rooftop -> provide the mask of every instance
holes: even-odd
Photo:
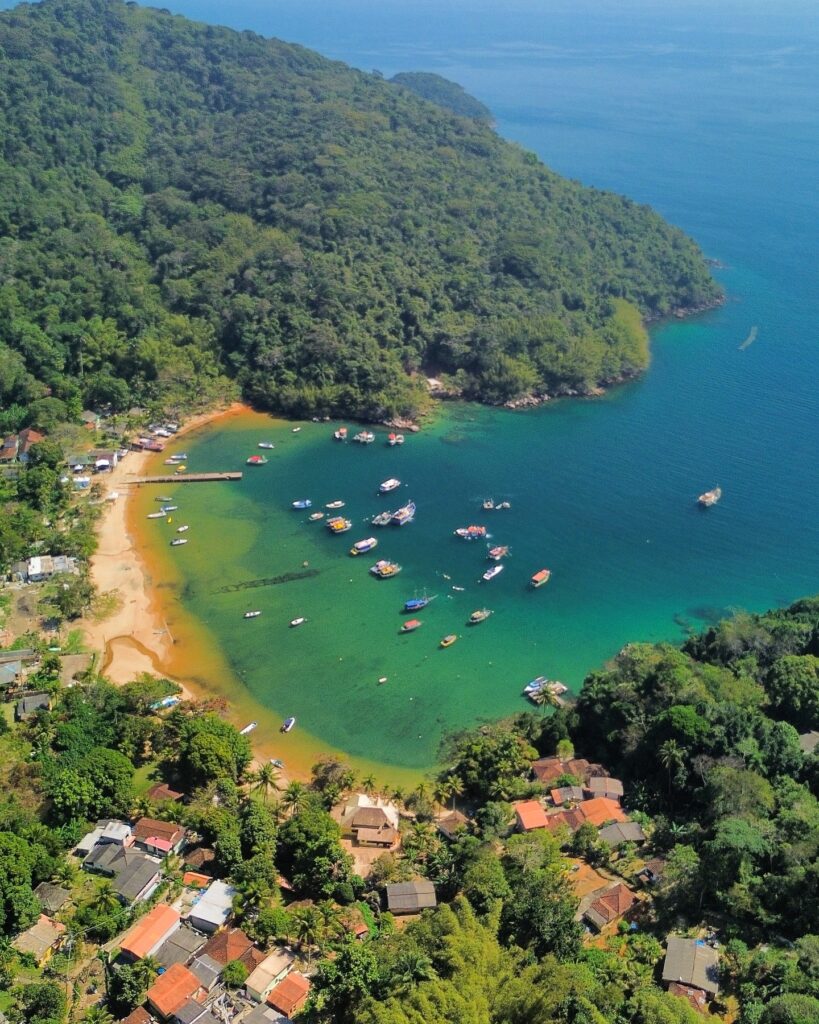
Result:
[[[180,963],[187,964],[191,957],[204,946],[205,940],[202,935],[183,925],[177,929],[160,945],[155,954],[157,960],[163,967],[168,968],[174,963]]]
[[[662,976],[666,983],[676,982],[698,988],[712,995],[716,995],[719,991],[718,970],[718,953],[700,940],[678,936],[669,936]]]
[[[202,951],[216,961],[223,965],[242,957],[254,944],[241,928],[233,928],[220,931],[208,940]]]
[[[420,879],[415,881],[386,885],[386,892],[389,911],[396,913],[415,913],[423,909],[437,906],[437,899],[433,883],[426,879]]]
[[[248,991],[265,992],[270,986],[284,971],[289,970],[296,958],[289,950],[279,948],[273,950],[261,963],[256,966],[245,982]]]
[[[52,914],[57,912],[65,903],[71,895],[69,890],[52,883],[46,882],[42,882],[35,888],[34,892],[44,910]]]
[[[41,914],[37,922],[17,937],[12,944],[14,948],[20,952],[29,953],[39,960],[50,949],[58,942],[61,936],[65,931],[65,925],[51,920],[46,916]]]
[[[594,797],[579,804],[577,810],[583,815],[584,819],[599,827],[610,821],[616,821],[623,822],[628,820],[618,801],[605,797]]]
[[[296,1013],[304,1004],[309,993],[310,981],[299,972],[292,972],[271,991],[267,998],[269,1004],[289,1017]]]
[[[617,822],[601,828],[598,834],[600,838],[610,846],[615,847],[627,842],[641,843],[645,841],[646,837],[640,824],[636,822]]]
[[[547,816],[545,810],[539,802],[534,800],[522,801],[514,805],[514,809],[519,827],[524,831],[528,831],[540,828],[546,828],[548,824]]]
[[[586,785],[586,789],[594,796],[608,796],[620,798],[624,795],[624,790],[623,783],[618,779],[612,778],[605,776],[596,775],[590,777]]]
[[[148,913],[129,930],[119,944],[121,949],[136,959],[140,959],[148,955],[159,946],[172,930],[178,929],[181,920],[180,913],[167,904],[157,904]]]
[[[195,919],[218,927],[224,924],[232,914],[232,902],[236,891],[233,887],[222,881],[214,881],[205,892],[201,898],[191,909],[189,916]]]
[[[601,928],[623,916],[631,907],[635,901],[635,896],[625,885],[620,883],[597,898],[586,911],[585,917],[597,927]]]
[[[163,840],[174,846],[183,836],[186,830],[180,825],[173,822],[167,822],[145,817],[136,822],[133,828],[133,834],[136,841],[143,842],[155,839]]]
[[[168,1017],[190,999],[195,997],[200,991],[200,982],[186,967],[180,964],[173,964],[164,974],[160,975],[147,992],[146,999],[157,1011],[162,1017]]]

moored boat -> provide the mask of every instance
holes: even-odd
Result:
[[[308,521],[314,522],[320,520],[324,518],[325,512],[318,511],[313,513],[308,517]]]
[[[522,693],[523,696],[530,697],[541,692],[546,686],[549,680],[544,676],[539,676],[532,680],[523,688]]]
[[[410,619],[403,623],[398,632],[405,633],[414,631],[422,626],[422,621],[418,619]]]
[[[160,495],[155,497],[155,501],[164,503],[169,502],[173,499],[171,496],[164,495]]]
[[[469,617],[468,624],[472,625],[480,623],[486,620],[492,614],[492,610],[483,608],[473,612]]]
[[[400,486],[401,481],[395,478],[390,478],[382,482],[379,486],[379,493],[388,493],[396,489]]]
[[[312,507],[312,501],[309,499],[300,499],[294,500],[291,504],[292,508],[297,509],[306,509]]]
[[[354,556],[367,552],[375,548],[378,542],[376,538],[372,537],[369,537],[355,543],[350,550],[350,554]]]
[[[495,510],[505,510],[511,508],[511,503],[507,501],[502,501],[495,506]]]
[[[389,578],[396,575],[400,572],[402,567],[397,563],[383,559],[378,561],[370,568],[369,572],[379,578]]]
[[[482,575],[482,579],[485,581],[490,581],[502,572],[504,568],[503,564],[499,563],[487,569]]]
[[[403,610],[408,612],[419,610],[425,607],[433,600],[435,595],[429,597],[426,594],[422,597],[415,597],[410,599],[405,602]]]
[[[188,538],[175,538],[170,541],[170,546],[179,546],[184,545],[188,543]]]
[[[552,572],[548,569],[544,568],[533,574],[530,579],[530,583],[533,588],[537,588],[543,585],[549,581]]]
[[[345,506],[345,502],[341,500],[335,500],[328,503],[324,506],[329,510],[333,510],[342,508]]]
[[[348,431],[346,427],[341,427],[334,431],[333,436],[335,440],[340,441],[345,441],[347,438]]]
[[[301,616],[293,619],[289,622],[290,627],[297,627],[303,624],[307,621],[305,617]]]
[[[334,534],[338,534],[349,531],[353,525],[351,521],[342,517],[333,517],[328,520],[326,524],[329,531]]]
[[[182,464],[181,464],[177,466],[175,471],[176,475],[183,474],[186,470],[186,465]]]
[[[152,519],[158,519],[165,518],[165,513],[161,511],[157,512],[149,513],[145,518]]]
[[[716,487],[713,489],[705,492],[698,497],[698,503],[703,507],[711,507],[717,503],[722,497],[722,492],[720,487]]]
[[[413,521],[416,510],[416,506],[414,502],[410,501],[405,505],[398,509],[392,516],[392,520],[396,525],[403,526]]]
[[[375,439],[375,435],[371,432],[365,430],[358,433],[354,436],[353,440],[362,444],[371,444]]]
[[[190,526],[186,524],[178,527],[176,532],[179,533],[183,533],[189,530]]]
[[[296,723],[296,717],[288,717],[282,724],[279,730],[283,733],[289,733],[294,727]]]
[[[299,426],[292,428],[292,432],[294,433],[298,433],[301,431],[301,427]]]
[[[458,528],[453,533],[463,539],[470,540],[484,539],[487,535],[487,530],[485,526],[471,525],[470,526]]]
[[[261,610],[251,610],[253,611],[248,611],[243,614],[243,619],[251,619],[259,617],[261,614]]]
[[[439,646],[442,648],[446,648],[453,645],[458,639],[457,635],[453,634],[449,634],[441,639]]]
[[[388,434],[387,444],[390,446],[402,445],[405,439],[403,434],[393,433]]]
[[[246,460],[246,464],[252,466],[256,466],[265,465],[268,463],[268,459],[265,456],[256,454],[251,456]]]
[[[393,513],[389,511],[385,511],[375,516],[371,521],[374,526],[384,526],[389,525],[393,518]]]
[[[484,500],[481,507],[485,510],[492,510],[495,508],[495,504],[494,499],[489,498]]]
[[[499,561],[510,553],[508,546],[494,546],[488,550],[487,556],[490,560]]]
[[[178,510],[178,505],[163,505],[160,509],[160,513],[166,514],[170,512]]]
[[[259,449],[272,450],[276,447],[273,442],[259,442],[257,446]]]

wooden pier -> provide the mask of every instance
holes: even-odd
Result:
[[[242,480],[243,472],[217,472],[215,473],[199,473],[167,474],[132,478],[127,482],[135,485],[152,484],[171,484],[205,482],[218,482]]]

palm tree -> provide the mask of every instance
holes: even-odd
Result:
[[[329,900],[324,900],[316,905],[316,910],[319,916],[322,938],[324,940],[336,937],[344,930],[338,907]]]
[[[404,789],[400,786],[393,789],[391,795],[392,800],[401,805],[404,801],[405,795]]]
[[[371,773],[361,780],[361,787],[367,795],[371,795],[375,791],[377,786],[375,778]]]
[[[95,1005],[87,1009],[84,1018],[85,1024],[113,1024],[114,1019],[111,1013],[101,1005]]]
[[[100,883],[96,893],[92,899],[91,904],[92,908],[102,915],[109,915],[114,913],[120,909],[121,904],[111,881],[105,880]]]
[[[297,909],[294,913],[296,936],[301,947],[306,950],[308,963],[311,963],[313,946],[317,943],[321,927],[321,916],[314,906],[305,906]]]
[[[464,789],[464,784],[462,779],[456,775],[449,776],[449,794],[452,800],[452,810],[455,810],[456,797],[463,795]]]
[[[252,775],[251,791],[261,791],[263,801],[266,805],[271,788],[272,790],[277,791],[280,775],[279,769],[270,762],[266,762]]]
[[[281,805],[293,815],[298,813],[304,803],[307,792],[307,788],[303,783],[296,781],[291,781],[285,789],[281,801]]]
[[[401,952],[394,963],[391,978],[395,991],[399,993],[406,993],[421,981],[430,980],[436,976],[431,959],[424,953],[419,950],[410,948]]]
[[[669,739],[662,744],[659,749],[660,762],[667,771],[668,775],[669,799],[671,795],[672,779],[672,773],[682,768],[684,764],[684,759],[683,750],[675,740]]]
[[[137,819],[144,817],[152,817],[157,813],[157,809],[155,803],[143,795],[134,801],[131,811],[132,818]]]
[[[134,966],[134,972],[142,981],[145,988],[149,988],[158,975],[161,965],[157,959],[153,956],[145,956]]]
[[[547,708],[558,708],[560,703],[556,694],[548,687],[545,686],[540,689],[530,694],[530,699],[535,705],[539,707],[544,714]]]

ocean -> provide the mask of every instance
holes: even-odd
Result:
[[[155,580],[166,595],[171,629],[191,617],[199,631],[186,649],[201,681],[243,699],[272,737],[280,717],[296,714],[300,740],[282,737],[281,750],[298,741],[303,758],[327,747],[403,772],[433,765],[443,733],[525,708],[519,690],[536,674],[562,680],[575,689],[628,641],[679,641],[731,611],[781,605],[819,589],[819,285],[816,256],[819,213],[819,26],[808,3],[648,2],[644,0],[504,3],[458,0],[448,3],[347,0],[237,0],[229,6],[202,0],[172,0],[175,13],[296,41],[365,70],[431,70],[455,80],[491,108],[500,134],[534,151],[558,172],[650,204],[701,242],[727,292],[727,304],[711,313],[652,329],[652,365],[644,377],[593,401],[563,400],[526,413],[447,405],[437,422],[399,448],[334,444],[330,424],[305,424],[297,435],[287,425],[249,416],[185,442],[191,470],[240,468],[261,439],[277,443],[267,466],[246,470],[242,484],[177,489],[191,544],[156,556]],[[374,492],[388,475],[403,480],[397,497],[417,500],[417,520],[405,529],[372,530],[364,520],[387,505]],[[486,549],[453,538],[455,527],[479,522],[512,551],[504,573],[490,583],[478,583]],[[355,528],[338,538],[289,507],[302,495],[323,504],[341,498]],[[399,636],[402,601],[422,593],[435,596],[417,633]],[[376,582],[366,571],[375,556],[396,558],[405,568],[397,579]],[[349,544],[374,532],[381,544],[374,556],[348,557]],[[724,492],[719,506],[704,512],[696,506],[697,494],[718,484]],[[496,613],[479,627],[465,627],[467,614],[484,604]],[[526,587],[530,574],[548,565],[553,579],[537,592]],[[209,678],[207,646],[221,651],[221,679]],[[509,511],[482,513],[481,500],[508,498]],[[461,635],[452,649],[438,650],[438,640],[451,631]],[[241,618],[250,606],[264,613],[252,622]],[[296,630],[287,625],[296,614],[309,620]],[[271,582],[284,575],[309,573],[289,582]]]

